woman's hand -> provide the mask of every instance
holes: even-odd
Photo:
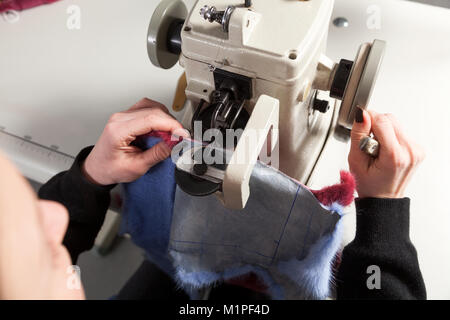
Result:
[[[395,117],[391,114],[380,114],[373,111],[364,111],[359,109],[351,134],[351,150],[348,158],[350,170],[355,176],[357,184],[357,191],[360,198],[370,197],[381,198],[402,198],[406,187],[417,166],[424,158],[424,153],[421,147],[412,141],[403,131]],[[378,157],[374,159],[359,149],[359,143],[362,138],[370,135],[370,132],[374,134],[375,138],[380,144],[380,148]]]
[[[183,129],[181,124],[172,117],[166,107],[159,103],[148,99],[143,99],[126,111],[117,113],[111,116],[102,134],[94,148],[84,162],[83,170],[88,179],[97,184],[102,185],[108,185],[118,183],[132,182],[146,173],[151,167],[170,156],[171,152],[170,149],[163,141],[148,150],[144,151],[131,144],[137,137],[157,130],[170,132],[175,135],[188,137],[188,133]]]

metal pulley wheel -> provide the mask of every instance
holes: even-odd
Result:
[[[386,45],[386,42],[381,40],[374,40],[372,44],[366,43],[361,45],[358,52],[352,67],[351,73],[346,86],[341,106],[338,120],[338,124],[348,129],[352,128],[355,116],[356,108],[367,109],[370,99],[377,77],[380,66],[382,62]]]
[[[163,0],[156,8],[152,16],[147,35],[147,47],[148,55],[153,65],[164,69],[168,69],[174,66],[178,61],[181,48],[181,40],[180,38],[181,30],[188,13],[187,9],[183,1],[177,0]]]

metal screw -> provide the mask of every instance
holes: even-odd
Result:
[[[334,18],[333,23],[335,26],[340,28],[345,27],[345,28],[349,26],[349,21],[344,17],[339,17],[335,19]]]

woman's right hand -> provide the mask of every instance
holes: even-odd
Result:
[[[358,109],[357,115],[351,133],[351,149],[348,159],[350,170],[355,177],[357,184],[357,191],[360,198],[372,197],[377,198],[402,198],[406,187],[415,170],[419,164],[424,158],[424,153],[421,147],[411,140],[410,137],[406,136],[395,117],[391,114],[382,114],[372,111],[365,111]],[[380,143],[379,155],[375,159],[360,150],[359,145],[361,139],[369,135],[373,132],[374,138]]]
[[[96,145],[86,159],[83,165],[83,171],[86,177],[90,181],[99,185],[108,185],[134,181],[146,173],[151,167],[164,160],[171,155],[171,149],[167,146],[165,142],[161,142],[145,151],[131,144],[136,140],[138,136],[146,134],[152,131],[166,131],[176,136],[189,137],[189,134],[185,131],[180,123],[171,116],[167,108],[163,105],[150,99],[144,98],[126,111],[120,112],[112,115]]]

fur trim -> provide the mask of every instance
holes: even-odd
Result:
[[[351,204],[354,198],[355,189],[356,185],[355,180],[353,176],[350,172],[344,171],[340,171],[340,178],[341,180],[340,184],[336,184],[331,186],[325,187],[319,190],[310,190],[315,196],[323,205],[328,206],[332,205],[333,203],[337,203],[343,206],[347,206]]]
[[[152,131],[152,132],[146,135],[145,137],[155,137],[159,138],[171,149],[172,149],[179,143],[184,139],[181,137],[176,137],[169,132],[161,131]]]

